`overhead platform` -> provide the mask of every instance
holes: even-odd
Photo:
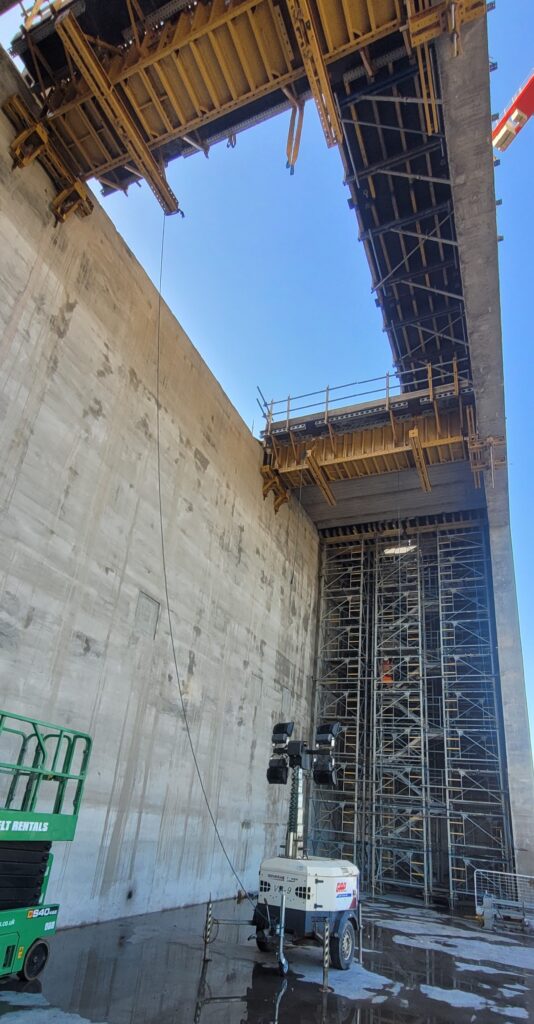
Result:
[[[416,506],[423,513],[483,506],[483,497],[476,498],[486,470],[493,474],[504,464],[504,437],[481,438],[477,430],[473,384],[452,365],[452,384],[434,384],[434,370],[429,363],[423,374],[419,371],[416,389],[410,390],[386,377],[263,405],[266,422],[264,434],[263,490],[265,498],[272,490],[276,510],[287,500],[292,489],[319,527],[339,522],[364,521],[369,512],[361,511],[359,499],[366,495],[377,495],[376,514],[387,517],[398,509],[399,515]],[[348,405],[348,399],[366,398]]]
[[[316,102],[327,145],[341,145],[348,184],[358,215],[387,329],[399,364],[415,366],[422,360],[466,359],[466,338],[461,313],[461,294],[433,40],[446,33],[459,49],[462,25],[485,15],[485,0],[441,0],[284,0],[204,0],[195,4],[187,0],[121,0],[111,5],[100,0],[62,0],[53,4],[36,0],[11,48],[23,61],[31,78],[35,107],[7,103],[6,110],[19,134],[12,155],[21,166],[36,157],[44,162],[60,194],[69,186],[77,202],[56,204],[55,215],[91,212],[82,184],[97,177],[105,192],[124,189],[144,177],[167,213],[177,212],[180,204],[166,181],[165,166],[174,158],[204,151],[223,138],[233,145],[237,133],[283,110],[293,110],[286,154],[290,166],[297,160],[304,101],[311,95]]]
[[[12,46],[27,68],[34,97],[14,96],[3,106],[18,132],[11,145],[14,163],[22,167],[36,158],[42,162],[59,190],[51,205],[57,219],[91,213],[92,201],[85,182],[96,177],[106,192],[125,189],[144,177],[167,213],[179,212],[179,201],[166,181],[165,166],[176,157],[208,152],[211,145],[223,139],[233,146],[237,133],[283,110],[292,110],[286,156],[291,167],[297,158],[305,100],[313,96],[328,146],[339,145],[349,195],[371,270],[372,288],[388,335],[397,372],[387,413],[392,423],[400,407],[393,391],[417,393],[422,379],[432,394],[425,399],[435,411],[443,401],[438,389],[471,388],[472,369],[439,66],[436,41],[447,39],[450,61],[461,59],[462,33],[486,14],[484,0],[378,0],[208,0],[204,2],[131,0],[110,5],[99,0],[72,0],[51,4],[37,0]],[[478,438],[473,401],[469,457],[484,469],[495,470],[495,460],[485,456],[497,444],[504,459],[503,434]],[[427,491],[426,462],[443,461],[443,445],[427,459],[415,435],[401,464],[415,465]],[[286,481],[263,480],[275,492],[277,509],[296,477]],[[328,419],[330,441],[346,428],[340,417]],[[312,479],[298,474],[300,487],[316,483],[323,476],[320,463]],[[278,426],[268,422],[267,448],[277,445]],[[288,435],[293,447],[302,435],[301,424],[293,424]]]

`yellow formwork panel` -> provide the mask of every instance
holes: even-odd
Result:
[[[150,33],[122,54],[100,55],[111,84],[132,109],[151,149],[188,135],[212,121],[274,91],[286,88],[305,75],[304,60],[291,29],[291,18],[272,0],[235,0],[230,6],[223,0],[216,0],[210,5],[198,5],[193,12],[184,11],[176,22],[168,23],[159,33]],[[105,175],[128,162],[126,149],[105,118],[88,84],[82,80],[52,92],[49,98],[49,113],[78,173],[83,177]],[[404,17],[400,0],[309,0],[319,48],[325,65],[399,29]]]
[[[118,47],[84,36],[76,22],[71,30],[71,46],[84,44],[84,60],[73,60],[77,69],[46,91],[46,125],[50,124],[68,154],[72,175],[84,179],[96,177],[109,187],[122,189],[124,181],[113,174],[123,167],[134,177],[146,176],[166,209],[178,207],[157,164],[161,147],[180,138],[203,148],[194,134],[197,130],[274,93],[283,93],[295,104],[294,83],[307,81],[317,106],[328,145],[341,142],[342,131],[330,82],[330,65],[360,50],[365,66],[369,67],[368,45],[402,30],[403,46],[417,45],[421,77],[428,65],[424,48],[439,32],[452,32],[456,44],[462,23],[485,14],[484,0],[442,0],[436,5],[424,0],[214,0],[196,5],[159,25],[134,23],[130,45]],[[429,131],[435,130],[435,103],[430,82],[421,83]],[[106,101],[94,83],[95,66],[106,80]],[[66,23],[63,13],[56,21],[56,32],[66,46]],[[31,45],[39,64],[39,43],[36,37]],[[72,67],[73,54],[66,53],[66,63]],[[121,111],[120,119],[110,114],[112,109]]]

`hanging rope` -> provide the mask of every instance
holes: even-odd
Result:
[[[159,513],[161,548],[165,600],[174,666],[182,713],[192,760],[206,807],[215,835],[229,867],[240,888],[254,908],[256,904],[250,897],[235,867],[227,850],[211,807],[194,746],[188,719],[178,665],[170,605],[162,504],[161,463],[160,418],[160,383],[162,282],[166,217],[164,213],[161,240],[157,321],[156,420],[157,468]]]

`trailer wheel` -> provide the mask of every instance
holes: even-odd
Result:
[[[263,953],[267,953],[272,950],[272,946],[268,939],[263,931],[256,931],[256,942],[258,950]]]
[[[44,939],[38,939],[28,949],[25,956],[22,969],[19,973],[19,977],[25,981],[31,981],[35,979],[40,975],[47,963],[49,956],[49,945]]]
[[[355,947],[355,935],[353,926],[350,920],[346,920],[340,929],[338,935],[330,937],[330,953],[332,966],[337,969],[344,970],[348,970],[352,963],[354,957]]]

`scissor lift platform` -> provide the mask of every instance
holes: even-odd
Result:
[[[91,749],[91,738],[84,733],[24,716],[0,711],[0,978],[16,973],[27,980],[33,980],[43,970],[49,955],[48,938],[55,931],[59,906],[45,902],[53,856],[51,849],[52,841],[70,841],[74,838]]]

